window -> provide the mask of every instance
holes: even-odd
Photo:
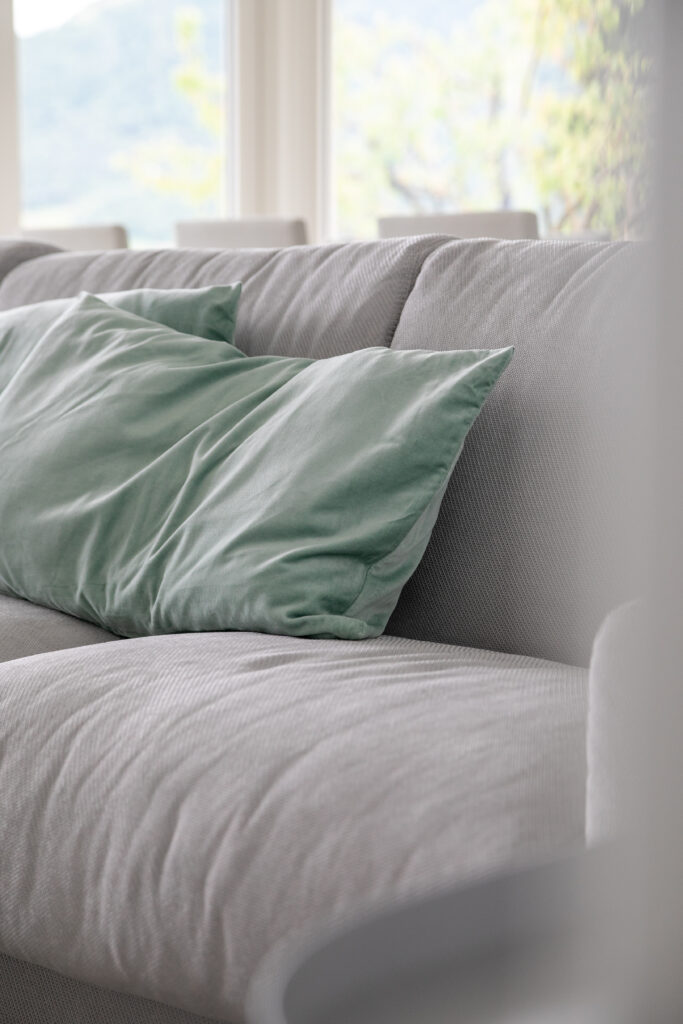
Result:
[[[531,209],[538,213],[542,233],[590,233],[622,238],[638,234],[644,205],[643,92],[648,69],[634,42],[642,0],[422,0],[333,0],[333,232],[340,237],[374,236],[378,215],[494,209]]]
[[[648,0],[400,0],[99,0],[14,0],[20,92],[22,223],[29,228],[122,221],[135,245],[169,244],[177,219],[233,214],[305,217],[313,240],[375,236],[377,218],[384,214],[530,208],[538,214],[541,232],[630,238],[641,234],[646,192],[642,126],[649,69],[634,43]],[[227,58],[226,36],[232,7],[239,11],[233,43],[239,59]],[[16,151],[11,138],[4,154],[5,176],[16,178]],[[13,188],[1,214],[7,223],[16,207]]]
[[[224,42],[225,0],[119,0],[115,4],[92,0],[15,0],[14,13],[19,71],[19,114],[21,157],[22,226],[41,227],[120,222],[126,226],[132,245],[150,246],[170,244],[175,220],[220,215],[225,206],[225,93]]]

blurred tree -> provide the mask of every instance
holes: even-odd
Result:
[[[617,238],[638,234],[645,197],[646,179],[642,135],[648,65],[635,41],[636,20],[646,0],[481,0],[468,21],[443,34],[410,21],[396,21],[380,15],[366,23],[338,17],[335,22],[336,182],[338,229],[342,235],[374,234],[376,215],[386,212],[427,212],[480,208],[536,208],[546,231],[604,231]]]
[[[362,21],[336,12],[334,54],[336,211],[338,232],[344,237],[374,235],[379,213],[530,207],[538,212],[544,232],[605,232],[614,237],[633,237],[640,232],[646,199],[646,163],[642,140],[649,66],[637,43],[637,22],[647,0],[479,0],[467,21],[456,22],[448,34],[424,26],[415,20],[393,20],[380,14]],[[189,6],[177,17],[178,62],[173,81],[180,97],[191,105],[206,141],[191,145],[173,136],[154,137],[120,159],[132,176],[152,191],[179,195],[199,208],[221,192],[222,158],[217,140],[222,137],[223,85],[221,76],[207,70],[201,47],[201,12]]]

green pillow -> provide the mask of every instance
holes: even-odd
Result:
[[[447,482],[468,430],[513,351],[399,351],[371,348],[324,360],[270,356],[248,357],[226,343],[191,338],[84,295],[43,335],[0,396],[0,590],[93,621],[123,636],[206,630],[252,630],[301,636],[363,638],[381,634],[403,586],[423,554]]]
[[[109,304],[184,333],[210,339],[232,342],[234,334],[241,283],[224,286],[214,286],[197,289],[142,289],[106,294],[102,296]],[[51,300],[0,312],[0,389],[10,380],[21,361],[55,320],[73,304],[73,298]]]

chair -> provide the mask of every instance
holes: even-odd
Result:
[[[567,233],[556,231],[552,231],[546,236],[551,239],[563,241],[605,242],[611,241],[612,237],[609,231],[587,231]]]
[[[128,241],[126,229],[119,225],[98,225],[51,228],[34,228],[24,229],[20,232],[23,238],[38,241],[46,242],[67,250],[86,251],[122,249],[128,249]]]
[[[177,223],[175,227],[176,244],[180,247],[195,248],[257,248],[284,247],[307,244],[307,226],[302,218],[250,218],[186,221]]]
[[[410,236],[435,233],[470,239],[485,237],[501,239],[535,239],[539,238],[537,215],[533,212],[500,210],[485,212],[471,212],[447,214],[435,214],[382,217],[378,219],[378,232],[380,238]]]

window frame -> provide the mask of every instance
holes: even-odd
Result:
[[[303,217],[307,221],[311,243],[321,241],[330,236],[331,200],[331,0],[225,0],[225,66],[228,77],[224,144],[226,154],[222,206],[232,216],[280,216]],[[0,155],[0,233],[17,232],[21,220],[20,163],[16,53],[12,0],[0,0],[0,122],[3,126],[3,145]]]

